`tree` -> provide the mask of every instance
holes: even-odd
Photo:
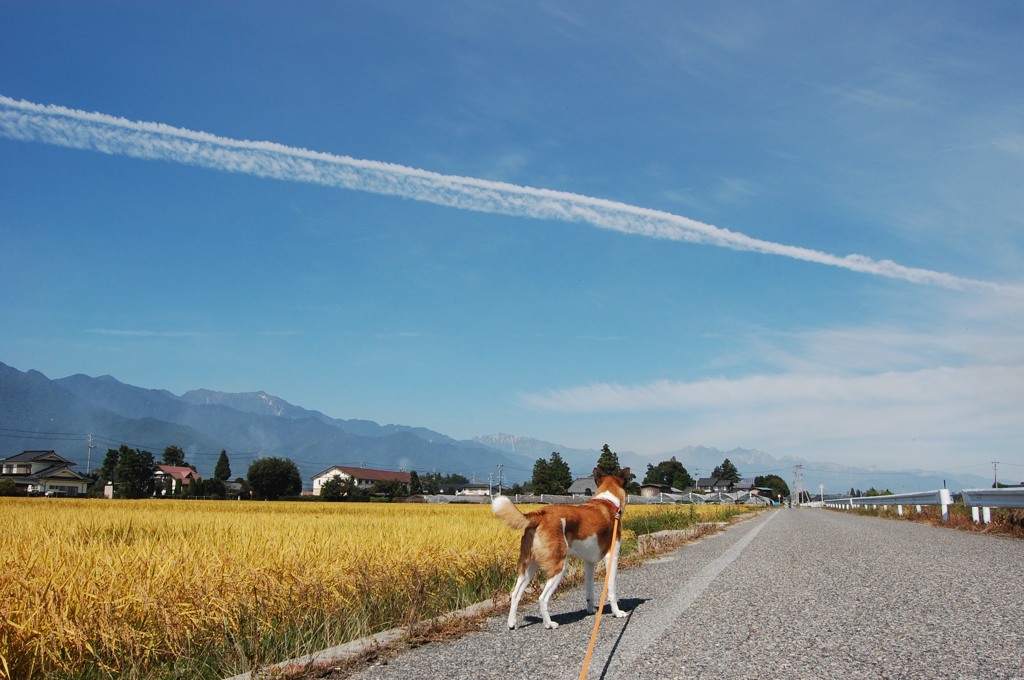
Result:
[[[225,480],[215,477],[207,480],[203,480],[205,488],[204,490],[205,494],[213,498],[223,499],[226,498],[227,490]],[[190,485],[190,494],[192,491],[192,485]],[[196,480],[192,483],[194,484],[200,480]]]
[[[99,471],[98,481],[104,486],[108,483],[114,483],[116,475],[116,470],[120,453],[119,450],[112,449],[108,449],[102,465]]]
[[[24,494],[20,491],[13,479],[5,478],[0,480],[0,496],[19,496]]]
[[[720,466],[715,467],[712,473],[712,477],[715,478],[726,480],[736,483],[740,481],[741,477],[735,466],[727,457]]]
[[[419,495],[423,493],[423,485],[418,474],[414,469],[410,473],[409,491],[410,495]]]
[[[117,491],[117,496],[121,498],[143,498],[153,494],[153,474],[155,467],[155,459],[151,452],[131,448],[123,444],[119,447],[114,479]]]
[[[426,481],[423,486],[423,492],[428,495],[440,495],[440,483],[438,475],[434,474],[426,475]]]
[[[562,458],[560,452],[552,452],[548,466],[548,472],[551,489],[550,493],[555,494],[566,494],[573,481],[571,470],[569,466]]]
[[[605,474],[617,474],[621,468],[617,454],[610,450],[609,444],[605,444],[602,449],[596,467],[600,468]]]
[[[572,473],[568,465],[562,458],[560,452],[552,452],[550,460],[540,458],[535,462],[531,483],[534,494],[566,494],[573,481]]]
[[[378,496],[384,496],[390,501],[397,497],[408,495],[405,483],[398,480],[382,480],[375,483],[371,488],[371,495]]]
[[[282,496],[297,495],[301,492],[302,486],[301,476],[295,463],[289,459],[283,459],[276,457],[268,457],[256,460],[250,466],[247,473],[247,480],[252,491],[256,497],[268,500],[276,500]]]
[[[214,469],[214,478],[225,482],[229,480],[231,475],[231,470],[228,457],[226,450],[222,449]]]
[[[684,466],[673,456],[670,460],[661,462],[656,465],[647,464],[647,473],[643,481],[645,484],[650,483],[666,485],[682,490],[694,486],[695,482]]]
[[[535,461],[532,473],[531,482],[534,494],[553,493],[549,490],[551,485],[551,477],[548,460],[540,458]]]
[[[355,481],[352,477],[341,475],[335,475],[326,481],[321,485],[320,494],[322,499],[329,501],[354,500],[360,493]]]
[[[784,498],[790,496],[790,490],[787,483],[779,475],[769,474],[771,475],[756,476],[754,480],[754,487],[771,488],[773,493],[773,498],[780,501]]]
[[[180,447],[173,445],[164,448],[162,456],[161,464],[165,465],[183,467],[187,465],[185,458],[185,453]]]

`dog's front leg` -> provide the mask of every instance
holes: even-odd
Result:
[[[587,614],[594,614],[596,610],[596,603],[594,597],[594,579],[596,563],[584,560],[585,582],[586,610]]]
[[[617,566],[621,541],[617,541],[614,549],[610,551],[607,557],[606,565],[608,584],[608,597],[613,615],[617,618],[627,617],[626,613],[619,609],[616,592]]]

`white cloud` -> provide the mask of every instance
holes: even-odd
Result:
[[[962,403],[966,400],[978,405],[983,402],[994,408],[1009,402],[1016,402],[1023,408],[1020,397],[1024,392],[1024,365],[959,368],[934,368],[860,376],[821,375],[792,373],[777,375],[756,375],[736,379],[714,378],[691,382],[662,380],[636,385],[600,383],[519,395],[522,402],[532,408],[567,412],[696,411],[763,409],[774,411],[783,408],[803,409],[831,403],[830,408],[875,408],[880,405],[918,407],[946,402]]]
[[[158,331],[146,329],[110,329],[96,328],[86,331],[91,334],[120,337],[161,338],[204,337],[210,336],[212,333],[196,331]]]
[[[624,233],[776,255],[869,274],[953,289],[978,289],[1024,296],[1021,289],[853,254],[841,256],[797,246],[774,243],[670,213],[582,195],[473,178],[446,175],[399,165],[329,154],[267,142],[237,140],[156,123],[136,122],[103,114],[20,101],[0,95],[0,136],[151,160],[167,160],[202,167],[288,181],[303,182],[402,197],[460,209],[587,224]]]
[[[615,419],[621,424],[625,416],[644,423],[653,416],[656,420],[641,427],[632,435],[653,450],[672,451],[673,442],[699,442],[724,448],[754,445],[763,450],[858,465],[874,464],[897,469],[913,456],[917,465],[961,464],[965,456],[988,455],[1017,456],[1016,446],[1024,416],[1024,364],[980,367],[933,368],[855,376],[792,373],[750,376],[736,379],[719,378],[687,382],[661,380],[638,385],[594,384],[519,395],[521,403],[529,408],[563,414],[568,420]]]

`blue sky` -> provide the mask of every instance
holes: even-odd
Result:
[[[9,3],[0,13],[0,362],[55,378],[79,372],[178,393],[197,388],[268,392],[332,416],[429,427],[457,438],[504,431],[576,447],[663,454],[690,445],[748,448],[836,463],[988,473],[997,459],[1008,477],[1024,477],[1024,27],[1020,3],[590,3],[586,2]]]

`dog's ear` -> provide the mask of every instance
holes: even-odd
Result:
[[[605,474],[599,467],[595,467],[593,471],[593,476],[595,484],[600,485],[600,483]]]
[[[631,472],[629,467],[621,469],[619,475],[622,479],[624,484],[628,484],[631,479]]]

